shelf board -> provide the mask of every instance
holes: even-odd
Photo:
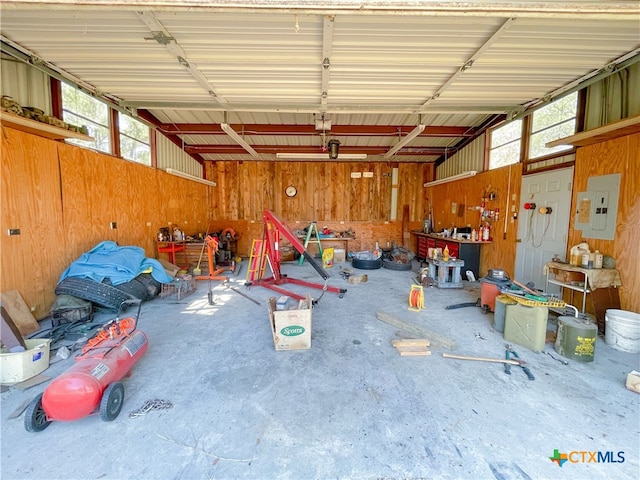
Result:
[[[547,143],[546,147],[553,147],[561,145],[572,145],[577,147],[581,147],[617,138],[623,136],[635,133],[640,132],[640,115],[615,122],[599,127]]]
[[[32,134],[55,140],[61,140],[70,138],[88,141],[94,141],[93,137],[59,127],[23,117],[9,112],[0,111],[0,123],[4,126]]]

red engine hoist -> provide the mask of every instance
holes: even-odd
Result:
[[[264,231],[259,260],[257,264],[262,266],[265,258],[268,262],[272,272],[272,277],[258,278],[246,283],[247,286],[258,285],[300,300],[305,300],[305,296],[285,290],[278,286],[285,283],[290,283],[317,289],[338,293],[341,299],[347,290],[343,288],[328,286],[328,274],[321,265],[317,262],[287,225],[280,220],[269,210],[265,210],[263,214]],[[294,249],[306,258],[309,263],[320,275],[325,280],[324,284],[313,283],[289,277],[281,273],[281,253],[279,249],[280,236],[281,234],[290,242]],[[259,268],[257,271],[259,276],[263,274],[263,270]]]

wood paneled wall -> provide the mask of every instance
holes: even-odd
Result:
[[[410,219],[405,228],[419,228],[426,211],[423,182],[433,177],[433,166],[428,164],[330,163],[298,162],[223,162],[207,164],[207,178],[218,183],[215,188],[170,175],[162,171],[100,153],[2,127],[2,163],[1,264],[0,291],[18,290],[38,318],[45,318],[55,299],[54,290],[60,275],[71,262],[100,242],[111,239],[121,245],[135,245],[143,248],[148,256],[155,256],[155,239],[159,228],[176,224],[188,234],[234,228],[240,233],[239,252],[243,256],[249,252],[252,238],[262,238],[262,213],[269,208],[293,229],[305,228],[311,220],[335,230],[354,229],[357,239],[348,245],[351,251],[374,248],[375,242],[402,242],[402,209],[409,204]],[[396,221],[391,221],[392,170],[398,167],[397,204]],[[297,186],[298,194],[293,198],[286,197],[283,190],[290,184]],[[372,177],[352,178],[351,172],[372,172]],[[20,228],[21,235],[9,236],[5,233],[11,228]],[[111,222],[116,222],[117,229],[110,229]]]
[[[1,145],[2,179],[0,229],[1,264],[0,291],[18,290],[39,319],[47,316],[55,298],[54,290],[60,275],[72,261],[101,241],[111,240],[123,245],[135,245],[144,248],[147,256],[154,256],[155,238],[159,228],[171,223],[187,230],[204,230],[210,217],[209,202],[211,187],[170,175],[161,171],[85,149],[46,139],[7,128],[2,128]],[[7,236],[9,228],[20,228],[20,235]],[[110,222],[116,222],[117,229],[110,229]]]
[[[206,178],[217,183],[212,206],[214,219],[261,221],[263,210],[270,209],[284,221],[353,222],[382,222],[391,220],[392,168],[398,167],[398,210],[395,218],[400,219],[403,205],[411,204],[411,221],[419,222],[425,214],[422,183],[433,177],[433,164],[408,164],[333,162],[270,162],[248,161],[244,162],[206,162]],[[288,185],[294,185],[299,192],[291,199],[283,193]],[[360,178],[352,178],[352,173],[360,174]]]
[[[514,272],[518,221],[513,221],[509,214],[512,205],[519,206],[520,186],[522,178],[520,164],[476,174],[475,176],[425,189],[428,200],[432,205],[435,231],[440,231],[445,228],[470,226],[477,230],[480,225],[480,207],[483,197],[493,191],[497,199],[485,201],[485,209],[501,209],[498,221],[491,223],[493,243],[481,246],[480,271],[481,275],[486,275],[488,269],[497,268],[503,269],[512,276]],[[453,203],[457,204],[454,212],[452,209]]]
[[[423,183],[433,177],[433,164],[408,164],[337,162],[206,162],[206,178],[217,183],[212,204],[212,231],[217,231],[230,227],[243,234],[238,243],[239,254],[245,255],[250,249],[252,238],[262,238],[262,216],[265,209],[269,209],[292,229],[302,229],[315,220],[319,227],[326,226],[332,230],[343,231],[352,228],[356,234],[356,241],[349,243],[349,250],[363,250],[373,248],[376,242],[403,244],[402,213],[404,205],[409,205],[410,222],[405,228],[420,228],[427,209]],[[398,168],[396,221],[391,220],[392,174],[393,167]],[[288,185],[294,185],[299,192],[291,199],[283,193]],[[360,174],[359,178],[352,178],[352,173]],[[369,178],[363,172],[371,172]]]
[[[588,243],[592,251],[598,249],[601,253],[612,256],[616,261],[616,267],[620,271],[623,285],[619,290],[622,309],[640,313],[640,256],[638,250],[640,241],[640,133],[588,146],[577,148],[572,205],[572,213],[577,210],[577,193],[586,191],[589,177],[620,173],[621,177],[616,233],[614,240],[603,240],[584,238],[581,230],[575,230],[572,220],[569,232],[569,246],[584,242]]]
[[[493,225],[493,243],[481,249],[481,274],[492,268],[500,268],[514,274],[517,224],[508,217],[511,204],[519,205],[521,170],[516,166],[485,172],[470,178],[425,189],[423,183],[433,178],[433,164],[417,164],[282,162],[228,162],[206,163],[207,178],[218,183],[215,188],[166,174],[162,171],[99,153],[2,127],[2,179],[0,229],[1,265],[0,290],[18,290],[39,319],[46,316],[55,298],[54,289],[60,274],[76,258],[101,241],[112,240],[122,245],[136,245],[144,248],[148,256],[154,256],[155,238],[160,227],[177,225],[189,234],[232,227],[240,233],[239,254],[247,255],[253,238],[262,238],[262,215],[265,209],[271,210],[293,229],[305,228],[311,220],[335,230],[354,229],[357,239],[349,244],[350,251],[370,249],[378,242],[384,247],[388,241],[403,244],[408,230],[421,229],[431,205],[437,230],[453,225],[479,227],[479,210],[469,208],[479,206],[485,192],[496,192],[496,200],[487,202],[486,208],[500,208],[501,219]],[[640,257],[636,253],[640,228],[640,135],[636,134],[577,150],[574,193],[585,190],[589,176],[622,173],[622,181],[615,241],[587,240],[592,248],[613,256],[621,272],[624,285],[620,290],[622,309],[640,312]],[[573,230],[573,219],[569,234],[569,246],[582,241],[581,232]],[[289,198],[283,193],[287,185],[295,185],[299,191],[295,198]],[[397,190],[396,220],[391,220],[392,190]],[[352,178],[352,173],[372,172],[373,177]],[[392,170],[398,167],[398,185],[392,185]],[[20,235],[8,236],[9,228],[20,228]],[[117,222],[117,229],[110,229],[110,222]],[[410,212],[403,223],[405,206]],[[459,206],[452,213],[452,202]],[[416,248],[413,237],[409,245]]]

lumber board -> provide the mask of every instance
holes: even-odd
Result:
[[[392,341],[392,345],[397,348],[398,347],[426,347],[430,346],[430,341],[427,339],[419,339],[396,339]]]
[[[422,349],[423,350],[406,350],[402,349],[404,350],[399,350],[400,356],[429,356],[431,355],[431,351]]]
[[[380,311],[376,313],[377,318],[381,321],[388,324],[417,336],[417,337],[429,339],[433,343],[444,348],[449,349],[455,348],[455,341],[442,335],[437,334],[419,326],[407,322],[395,316],[385,312]]]
[[[22,336],[38,331],[40,327],[38,323],[20,294],[17,290],[13,290],[0,293],[0,300],[2,305],[13,321]]]

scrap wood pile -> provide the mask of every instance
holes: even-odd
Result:
[[[431,355],[431,351],[429,350],[430,342],[428,339],[394,339],[391,343],[401,356],[424,356]]]

